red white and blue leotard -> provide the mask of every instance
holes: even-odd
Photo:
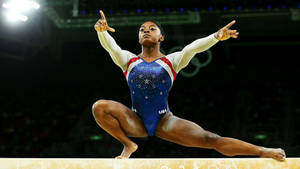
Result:
[[[101,44],[109,53],[113,60],[123,71],[130,89],[132,104],[132,111],[136,113],[142,120],[149,136],[155,135],[156,127],[160,120],[166,113],[170,111],[168,104],[168,95],[177,74],[181,69],[187,66],[189,62],[195,54],[206,50],[212,46],[218,41],[213,34],[207,37],[195,41],[188,45],[181,51],[170,54],[151,62],[147,62],[129,51],[123,50],[118,46],[113,38],[109,35],[107,31],[97,33]]]

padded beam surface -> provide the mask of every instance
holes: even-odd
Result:
[[[179,158],[175,159],[166,159],[168,158],[160,159],[127,159],[123,160],[115,159],[72,159],[44,159],[42,158],[38,159],[24,158],[26,159],[16,158],[1,158],[0,163],[1,169],[300,169],[300,158],[289,158],[283,162],[279,162],[275,160],[271,159],[261,158],[231,158],[191,159],[183,159]]]

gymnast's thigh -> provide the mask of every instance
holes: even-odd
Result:
[[[211,146],[207,143],[213,139],[214,138],[210,139],[210,137],[218,136],[213,133],[209,132],[205,130],[197,124],[188,120],[183,119],[175,116],[170,112],[170,113],[166,114],[159,123],[156,130],[156,136],[165,140],[179,144],[186,146],[192,147],[196,147],[211,148]]]
[[[98,105],[102,105],[99,107],[102,107],[105,113],[110,115],[118,120],[120,124],[121,129],[125,132],[127,136],[132,137],[146,137],[147,133],[145,127],[143,123],[137,115],[130,109],[126,106],[118,102],[111,100],[107,100],[101,99],[95,103],[93,107],[98,104]]]

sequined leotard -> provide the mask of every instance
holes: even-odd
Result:
[[[181,51],[170,54],[151,62],[147,62],[129,51],[123,50],[118,46],[113,38],[109,35],[107,31],[97,33],[101,44],[109,53],[113,60],[123,71],[130,89],[132,104],[132,111],[136,113],[142,120],[149,136],[155,135],[156,127],[160,120],[166,113],[170,111],[168,104],[168,95],[174,80],[178,72],[187,65],[195,54],[206,50],[219,41],[212,35],[195,41],[188,45]]]

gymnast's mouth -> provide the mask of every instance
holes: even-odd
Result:
[[[144,38],[150,38],[152,36],[148,34],[144,34],[143,37]]]

